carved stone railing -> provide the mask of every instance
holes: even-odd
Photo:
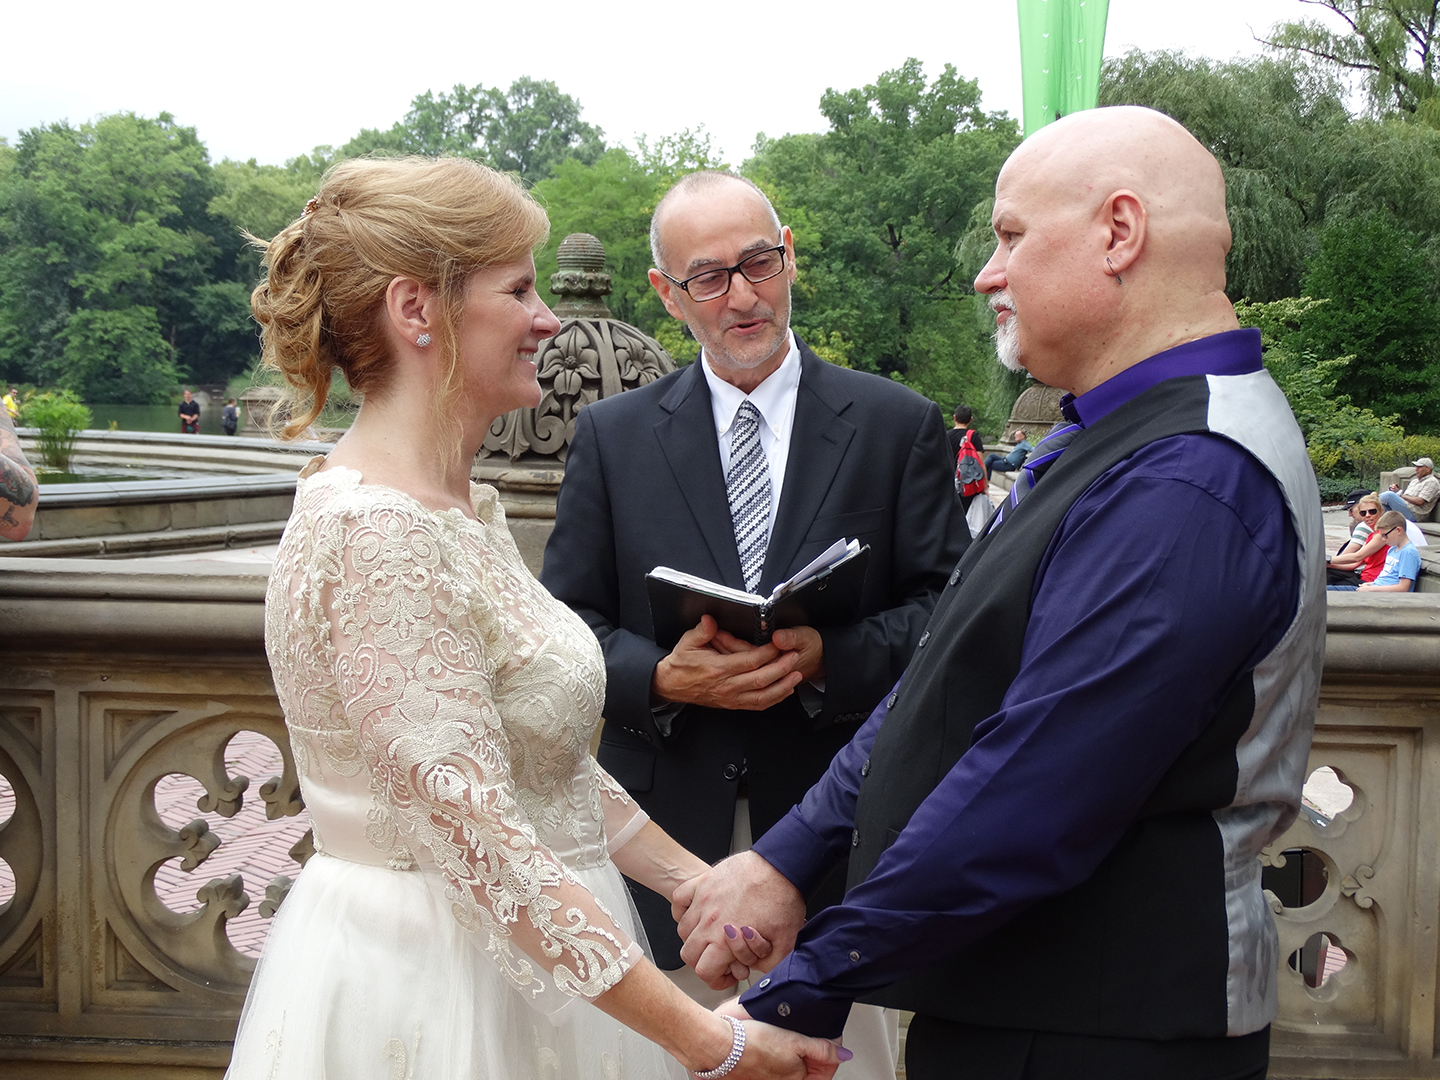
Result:
[[[240,565],[14,559],[0,561],[0,772],[14,791],[14,813],[0,827],[0,856],[13,873],[14,895],[0,905],[0,1078],[60,1075],[77,1078],[127,1075],[170,1080],[222,1074],[254,959],[233,944],[238,924],[271,915],[308,852],[294,770],[262,648],[264,575]],[[1266,853],[1273,865],[1302,849],[1321,866],[1303,903],[1278,907],[1281,1014],[1274,1027],[1272,1077],[1440,1077],[1436,992],[1440,982],[1440,653],[1440,598],[1331,596],[1326,672],[1310,770],[1330,766],[1354,798],[1329,824],[1310,814]],[[246,814],[290,828],[261,875],[211,872],[244,839],[233,826]],[[1319,986],[1286,961],[1318,933],[1327,935],[1334,973]],[[244,775],[225,763],[240,740],[272,742],[275,767]],[[179,774],[192,786],[194,811],[157,810],[157,794]],[[192,910],[178,911],[155,882],[186,880]]]
[[[65,1076],[109,1076],[122,1063],[147,1077],[221,1075],[255,960],[232,946],[226,928],[252,904],[271,910],[283,896],[286,874],[259,881],[210,874],[227,818],[260,804],[271,819],[300,814],[298,783],[262,646],[264,574],[202,564],[155,564],[14,559],[0,565],[0,625],[5,628],[0,680],[0,771],[14,791],[15,812],[0,829],[0,855],[14,874],[14,896],[0,908],[0,1076],[52,1075],[43,1063],[66,1062]],[[277,776],[236,776],[226,766],[226,748],[236,736],[273,742]],[[193,810],[167,825],[156,808],[156,784],[180,773],[198,793]],[[197,911],[176,911],[157,895],[156,878],[163,867],[172,878],[187,871]]]
[[[1304,815],[1265,855],[1272,864],[1300,848],[1323,869],[1303,906],[1288,908],[1274,900],[1280,936],[1280,1016],[1273,1027],[1271,1077],[1323,1078],[1370,1077],[1401,1078],[1440,1077],[1440,1029],[1437,1024],[1437,990],[1440,986],[1440,679],[1440,599],[1429,596],[1330,595],[1326,665],[1309,773],[1328,766],[1350,791],[1351,803],[1327,824],[1322,816]],[[1312,987],[1290,959],[1319,933],[1342,966],[1322,984]]]

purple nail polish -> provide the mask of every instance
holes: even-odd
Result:
[[[733,940],[737,937],[737,931],[731,924],[725,924],[723,929],[727,937]]]
[[[846,1048],[840,1047],[837,1051],[837,1056],[842,1063],[851,1060],[854,1056],[853,1052]]]
[[[751,928],[747,926],[741,928],[741,931],[744,937],[748,940],[753,940],[755,936],[755,931]]]

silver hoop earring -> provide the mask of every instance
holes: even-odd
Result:
[[[416,344],[421,347],[426,347],[431,343],[432,339],[430,333],[421,333],[416,340]]]

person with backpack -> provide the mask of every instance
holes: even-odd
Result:
[[[983,460],[984,446],[979,434],[970,425],[973,418],[972,408],[960,403],[953,412],[953,428],[946,433],[950,449],[956,460],[955,485],[963,508],[967,513],[974,496],[986,490],[988,486],[987,473]]]

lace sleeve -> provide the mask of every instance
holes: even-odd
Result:
[[[641,953],[602,905],[543,844],[517,804],[510,766],[510,747],[491,693],[496,657],[506,648],[498,625],[489,625],[481,583],[468,573],[457,540],[423,509],[383,504],[359,510],[345,522],[327,606],[338,687],[370,774],[375,803],[366,837],[383,850],[426,852],[444,877],[453,912],[517,987],[537,998],[546,992],[541,968],[564,994],[594,998],[616,984]]]
[[[630,840],[650,819],[648,815],[613,777],[591,757],[590,762],[594,783],[600,794],[608,853],[612,856]]]

